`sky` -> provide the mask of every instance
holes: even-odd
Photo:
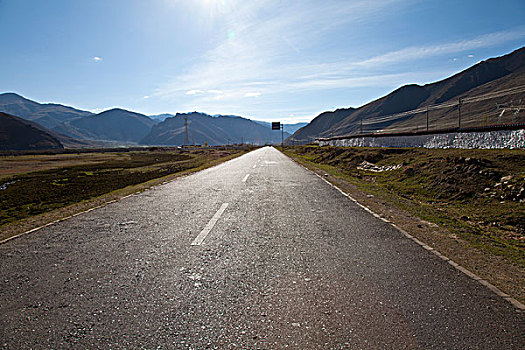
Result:
[[[378,98],[405,84],[425,84],[443,79],[488,58],[506,54],[525,45],[525,2],[521,0],[425,0],[128,0],[0,0],[0,92],[15,92],[35,101],[60,103],[95,112],[118,107],[150,115],[154,114],[198,111],[210,114],[239,115],[253,119],[291,123],[309,121],[322,112],[339,108],[358,107]]]

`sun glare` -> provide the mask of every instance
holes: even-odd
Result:
[[[231,1],[225,0],[201,0],[202,3],[204,7],[209,8],[211,11],[224,14],[230,11],[231,9]]]
[[[221,5],[225,5],[226,0],[202,0],[205,4],[210,5],[218,5],[216,6],[223,4]]]

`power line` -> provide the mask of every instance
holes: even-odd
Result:
[[[416,114],[427,112],[427,108],[430,111],[434,110],[459,106],[460,102],[459,101],[450,101],[434,105],[430,105],[407,111],[395,114],[387,115],[383,115],[376,117],[367,119],[362,121],[362,125],[369,125],[381,123],[398,119]],[[497,91],[481,95],[471,97],[461,98],[461,104],[479,102],[491,99],[525,92],[525,85]]]

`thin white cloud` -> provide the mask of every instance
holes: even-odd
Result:
[[[247,109],[283,96],[303,92],[323,91],[329,89],[365,87],[390,87],[415,82],[420,83],[436,80],[454,72],[433,71],[407,72],[407,65],[415,61],[444,56],[448,60],[468,54],[477,49],[485,48],[525,37],[525,28],[487,34],[465,40],[444,42],[405,48],[358,60],[353,56],[341,57],[341,52],[327,52],[317,56],[307,56],[303,54],[322,41],[324,34],[342,25],[357,24],[369,20],[373,20],[415,0],[357,1],[344,2],[331,0],[305,2],[309,6],[303,6],[303,2],[289,2],[277,4],[276,0],[232,1],[236,7],[228,23],[228,30],[235,32],[235,41],[226,38],[206,53],[182,74],[159,86],[153,95],[175,101],[182,107],[198,105],[211,110],[232,108],[238,110],[240,105]],[[265,8],[278,6],[279,10],[277,16]],[[392,68],[400,64],[405,64],[404,73]],[[243,97],[261,97],[242,102]]]
[[[216,90],[227,91],[242,90],[255,81],[257,86],[264,84],[269,80],[275,81],[277,77],[285,81],[296,77],[301,74],[314,74],[320,67],[316,63],[281,64],[281,59],[292,53],[296,54],[306,47],[311,46],[313,42],[322,37],[323,33],[345,23],[362,21],[379,13],[389,6],[414,0],[384,0],[371,2],[367,0],[347,2],[328,0],[321,2],[311,1],[306,4],[301,1],[284,4],[273,0],[250,2],[237,2],[235,15],[230,18],[228,25],[235,33],[235,40],[226,39],[208,52],[185,74],[177,76],[173,81],[162,86],[156,91],[156,95],[172,98],[178,96],[183,92],[187,95],[198,95],[202,98],[210,98],[201,92]],[[266,13],[269,6],[279,9],[274,16],[262,15],[259,12]],[[233,98],[238,97],[237,93],[224,93]]]
[[[204,91],[203,90],[191,89],[193,90],[189,90],[184,94],[189,95],[195,95],[204,93]]]
[[[104,107],[98,107],[90,109],[88,110],[91,112],[95,114],[98,114],[103,112],[106,111],[117,108],[122,108],[122,106],[108,106]]]
[[[395,51],[390,52],[359,62],[358,65],[363,66],[375,66],[422,59],[446,54],[459,53],[476,49],[484,48],[510,41],[525,38],[525,28],[515,29],[517,30],[497,32],[479,36],[474,39],[423,46],[410,47]]]
[[[156,91],[156,95],[173,97],[178,95],[189,84],[195,85],[196,80],[199,88],[186,91],[186,95],[199,95],[199,98],[206,100],[211,99],[204,92],[220,94],[220,98],[215,97],[214,100],[234,99],[241,97],[254,97],[253,88],[257,88],[259,97],[262,93],[269,94],[298,89],[308,89],[315,90],[333,88],[376,86],[387,86],[392,80],[399,81],[400,76],[410,82],[415,75],[411,73],[379,75],[372,73],[367,74],[367,70],[401,62],[405,63],[416,60],[448,54],[454,54],[478,48],[488,47],[501,42],[513,40],[525,36],[525,29],[516,31],[492,33],[468,40],[416,47],[411,47],[388,53],[360,61],[345,60],[329,63],[296,63],[284,65],[280,65],[269,59],[263,57],[258,59],[247,53],[250,49],[243,47],[238,47],[236,43],[227,42],[215,49],[212,60],[196,67],[187,75],[179,76],[174,83],[167,84]],[[239,54],[238,58],[232,61],[225,57],[225,51],[233,51]],[[240,66],[245,68],[240,70]]]
[[[98,56],[95,56],[91,59],[95,62],[101,62],[103,59],[102,58]]]

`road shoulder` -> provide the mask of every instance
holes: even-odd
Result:
[[[490,284],[495,286],[505,294],[507,294],[518,302],[514,305],[521,309],[525,300],[525,282],[523,269],[502,257],[488,254],[473,247],[466,241],[459,238],[442,227],[417,217],[398,207],[387,198],[380,198],[364,192],[346,181],[335,172],[323,169],[292,155],[285,154],[300,165],[310,170],[352,197],[360,204],[368,208],[435,251],[446,257]]]

